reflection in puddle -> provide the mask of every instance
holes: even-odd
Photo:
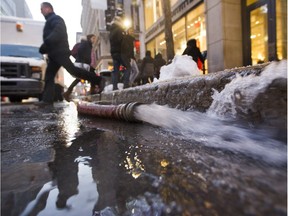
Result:
[[[65,201],[65,207],[58,205],[64,204],[62,199],[62,203],[60,204],[61,201],[59,200],[62,195],[57,187],[54,182],[49,182],[44,185],[37,195],[35,199],[28,204],[26,208],[20,216],[31,215],[47,216],[52,215],[65,215],[69,212],[69,215],[92,215],[93,209],[98,199],[98,194],[96,184],[93,179],[91,169],[85,161],[81,161],[78,165],[79,170],[78,175],[79,184],[77,188],[78,192],[77,194],[72,196]],[[45,208],[42,210],[41,205]]]
[[[64,208],[56,208],[56,204],[59,199],[60,194],[58,188],[53,189],[49,194],[49,196],[47,200],[47,204],[45,209],[38,214],[39,216],[60,215],[68,215],[66,214],[73,215],[92,215],[93,209],[98,199],[98,195],[96,183],[94,181],[92,177],[91,167],[90,167],[82,162],[81,161],[78,165],[79,170],[78,175],[79,184],[77,188],[78,192],[77,194],[72,196],[68,199]]]
[[[78,132],[79,128],[79,121],[77,115],[77,109],[74,107],[77,106],[73,103],[70,103],[69,106],[71,107],[65,107],[63,111],[60,115],[61,123],[63,124],[62,127],[63,131],[66,135],[66,145],[67,147],[71,146],[72,142],[71,141],[75,138],[75,134]]]

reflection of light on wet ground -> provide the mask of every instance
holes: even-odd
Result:
[[[131,174],[134,179],[137,179],[144,171],[145,173],[145,168],[142,162],[137,153],[138,152],[132,152],[133,150],[138,148],[138,146],[130,146],[129,149],[131,151],[126,151],[125,154],[127,155],[124,162],[126,170]]]
[[[75,133],[78,132],[79,128],[79,123],[77,114],[77,110],[74,103],[70,103],[69,106],[64,107],[63,111],[61,114],[60,119],[64,120],[63,121],[63,130],[66,134],[66,145],[67,147],[71,146],[72,142],[71,142],[75,137]]]
[[[162,159],[160,163],[162,168],[163,166],[164,168],[168,166],[169,165],[169,161],[168,161],[164,159]]]

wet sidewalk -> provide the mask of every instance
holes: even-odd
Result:
[[[1,149],[6,150],[1,152],[2,173],[1,210],[2,215],[96,215],[101,213],[111,215],[244,215],[286,215],[287,168],[286,163],[271,164],[262,159],[243,153],[215,147],[210,147],[196,140],[186,138],[172,131],[168,130],[145,123],[132,123],[77,115],[75,105],[63,103],[56,105],[55,109],[51,111],[36,109],[32,106],[2,111],[1,136],[2,136]]]

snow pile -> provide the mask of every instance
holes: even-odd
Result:
[[[193,61],[191,56],[185,55],[176,55],[172,61],[171,64],[162,66],[160,70],[160,74],[159,81],[168,80],[170,79],[182,77],[194,75],[200,75],[200,72],[195,61]],[[157,81],[157,78],[156,80],[153,81]]]

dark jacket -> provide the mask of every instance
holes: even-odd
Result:
[[[83,40],[82,42],[81,40],[76,58],[76,62],[78,62],[85,63],[90,65],[91,63],[91,56],[92,46],[91,42],[87,41],[88,40]]]
[[[142,77],[154,77],[154,58],[152,58],[150,51],[147,51],[145,57],[143,59],[140,70],[141,72]]]
[[[111,55],[116,54],[121,54],[121,45],[123,37],[123,35],[124,31],[120,25],[115,22],[115,23],[112,24],[110,28],[110,37],[109,35],[110,43],[110,49]]]
[[[135,59],[134,52],[134,44],[135,38],[131,35],[127,34],[126,33],[123,37],[121,48],[121,54],[126,56],[127,58],[131,59],[131,58]]]
[[[158,53],[155,57],[154,62],[155,76],[158,80],[159,78],[160,72],[160,68],[167,63],[166,62],[162,57],[162,54]]]
[[[40,48],[39,51],[40,53],[45,54],[52,55],[56,53],[62,52],[63,53],[70,53],[70,52],[67,33],[66,26],[64,20],[59,16],[52,12],[45,17],[46,21],[43,31],[43,43]]]
[[[198,58],[199,58],[203,65],[204,61],[204,59],[201,53],[199,48],[198,48],[196,44],[196,40],[194,39],[192,39],[187,42],[187,46],[182,55],[186,55],[184,54],[191,56],[193,60],[197,63]]]

